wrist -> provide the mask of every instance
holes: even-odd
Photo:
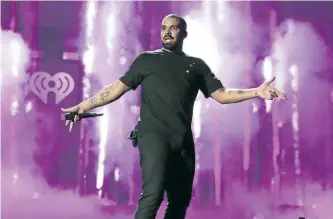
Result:
[[[90,105],[89,102],[90,104],[89,98],[88,100],[82,101],[79,105],[80,109],[81,109],[85,112],[91,110],[93,107],[88,106]]]
[[[254,90],[253,88],[254,95],[253,93],[254,97],[255,98],[259,97],[258,92],[259,92],[259,88],[255,88]]]

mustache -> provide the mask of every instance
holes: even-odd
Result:
[[[169,38],[172,39],[174,38],[170,35],[167,35],[163,38],[164,40]]]

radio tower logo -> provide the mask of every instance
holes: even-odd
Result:
[[[64,72],[60,72],[54,75],[53,76],[46,72],[36,72],[30,77],[29,82],[29,86],[31,90],[43,103],[47,104],[48,100],[48,96],[49,92],[53,92],[55,95],[55,104],[58,104],[74,90],[74,84],[75,86],[74,80],[70,74]]]

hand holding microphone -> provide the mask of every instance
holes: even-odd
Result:
[[[66,113],[65,116],[66,124],[65,122],[66,127],[69,123],[70,124],[69,129],[70,133],[72,129],[75,122],[79,122],[81,118],[89,118],[94,117],[101,116],[104,114],[89,113],[85,113],[85,111],[86,111],[83,103],[80,104],[75,106],[67,109],[61,108],[62,112]]]
[[[104,114],[100,113],[102,114],[94,113],[84,113],[80,114],[74,113],[66,113],[65,115],[65,119],[66,121],[69,120],[73,122],[74,122],[75,116],[78,116],[78,121],[79,121],[83,118],[89,118],[101,116]]]

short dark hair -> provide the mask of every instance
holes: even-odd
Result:
[[[171,14],[169,15],[168,15],[164,18],[177,18],[175,19],[179,20],[180,28],[184,29],[183,30],[183,31],[187,31],[187,24],[184,18],[181,17],[175,14]]]

